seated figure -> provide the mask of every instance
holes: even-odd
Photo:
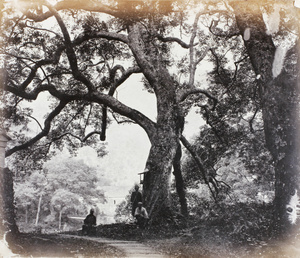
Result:
[[[138,202],[138,206],[135,211],[135,214],[134,214],[137,221],[137,223],[138,227],[144,229],[147,224],[149,218],[148,214],[146,210],[142,205],[142,202]]]
[[[84,225],[82,227],[82,234],[85,235],[96,235],[96,218],[94,214],[94,210],[92,209],[91,208],[90,212],[84,220]]]

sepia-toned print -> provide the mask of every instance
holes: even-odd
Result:
[[[299,215],[300,157],[300,50],[299,46],[300,20],[300,1],[285,0],[75,0],[0,0],[0,80],[1,84],[0,173],[0,254],[4,257],[181,257],[189,258],[234,257],[300,257]]]

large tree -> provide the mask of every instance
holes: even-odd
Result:
[[[146,167],[149,172],[145,175],[144,186],[144,195],[147,208],[153,221],[168,210],[170,178],[173,165],[183,213],[187,213],[184,191],[179,162],[181,149],[180,142],[186,112],[183,104],[190,94],[203,94],[207,98],[202,101],[210,108],[215,100],[209,93],[202,89],[196,79],[197,66],[206,54],[206,46],[200,43],[205,34],[198,30],[199,17],[207,13],[204,6],[200,5],[192,27],[185,24],[185,12],[179,4],[164,1],[136,2],[119,1],[106,5],[99,1],[61,1],[53,6],[45,1],[33,2],[20,2],[20,11],[15,13],[6,12],[4,17],[10,20],[5,23],[3,52],[6,56],[2,79],[3,87],[7,94],[3,97],[7,104],[7,114],[11,114],[15,122],[24,122],[24,109],[20,112],[18,105],[24,100],[32,101],[37,99],[41,93],[48,92],[52,97],[51,111],[46,117],[40,132],[32,138],[19,137],[19,144],[8,150],[7,157],[17,151],[37,146],[37,142],[46,141],[48,147],[66,140],[73,147],[75,138],[82,142],[95,140],[98,133],[104,141],[107,122],[107,107],[112,111],[128,118],[142,127],[148,135],[151,145]],[[141,73],[147,89],[155,94],[157,102],[157,120],[152,121],[142,113],[120,102],[114,95],[115,90],[134,73]],[[176,61],[170,54],[171,50],[177,50],[181,47],[184,51],[185,58],[179,62],[178,68],[184,80],[180,81],[180,77],[174,72]],[[182,30],[188,43],[184,42],[183,38],[168,36],[175,28]],[[48,26],[55,21],[56,25],[52,29]],[[27,112],[27,119],[32,118],[31,114]]]
[[[275,198],[274,202],[276,227],[279,233],[289,232],[292,226],[296,221],[296,206],[299,194],[299,176],[300,168],[299,149],[300,145],[299,140],[300,111],[299,102],[300,98],[299,91],[299,55],[298,34],[299,10],[294,6],[292,2],[269,1],[265,3],[238,1],[230,2],[236,17],[236,23],[243,37],[245,48],[246,48],[254,71],[257,77],[257,82],[260,88],[260,98],[264,124],[264,129],[266,141],[266,145],[273,157],[275,168]],[[269,26],[267,27],[262,13],[269,15]]]

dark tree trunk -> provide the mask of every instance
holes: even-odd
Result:
[[[145,174],[144,183],[144,199],[152,222],[159,222],[166,219],[171,221],[173,215],[170,204],[170,195],[171,175],[173,163],[179,143],[179,137],[176,123],[177,115],[173,105],[160,102],[159,106],[162,105],[161,109],[159,109],[158,122],[157,120],[156,132],[154,136],[151,140],[151,147],[147,163],[147,167],[149,172]],[[158,101],[162,101],[159,98]]]
[[[152,221],[155,222],[165,219],[172,219],[173,214],[170,208],[170,191],[172,167],[176,164],[176,183],[178,192],[180,196],[180,200],[183,205],[183,214],[187,215],[187,207],[185,198],[184,185],[181,174],[179,159],[175,163],[176,157],[176,153],[178,153],[178,148],[180,148],[179,137],[179,132],[176,121],[178,120],[177,110],[172,108],[175,105],[164,105],[160,112],[167,115],[159,118],[156,128],[156,134],[151,140],[151,147],[146,167],[150,171],[145,174],[143,190],[144,194],[144,200]]]
[[[155,223],[167,219],[171,219],[173,214],[172,215],[171,209],[169,192],[170,186],[170,178],[172,166],[172,161],[174,158],[176,151],[176,146],[175,149],[172,143],[167,145],[162,145],[156,144],[152,145],[147,163],[147,167],[149,171],[145,176],[144,181],[144,199],[146,207],[149,212],[150,220]],[[165,137],[166,140],[170,137]]]
[[[4,185],[5,187],[4,178],[4,169],[2,168],[0,168],[1,169],[0,174],[0,240],[2,240],[4,236],[5,232],[7,232],[7,227],[4,223],[5,219],[4,210],[5,212],[4,203]]]
[[[182,176],[181,165],[182,149],[180,144],[179,143],[176,153],[175,158],[173,164],[173,173],[175,177],[176,190],[178,195],[181,208],[181,214],[186,217],[187,217],[188,213],[187,202],[186,198],[185,189],[183,178]]]
[[[16,222],[16,217],[14,201],[13,177],[13,173],[7,168],[5,168],[3,172],[4,174],[4,210],[5,210],[4,214],[4,218],[7,224],[8,228],[12,235],[17,235],[19,232]]]
[[[297,219],[296,212],[296,207],[297,203],[292,203],[292,197],[298,198],[299,190],[299,174],[300,170],[299,157],[299,113],[299,106],[298,108],[299,97],[297,79],[283,71],[272,83],[273,87],[265,90],[264,100],[266,104],[263,113],[267,146],[274,158],[275,164],[275,197],[274,202],[276,227],[279,234],[289,233],[296,221],[291,218]]]
[[[299,156],[299,86],[297,78],[297,67],[290,68],[284,67],[278,76],[272,74],[273,63],[276,49],[272,41],[271,36],[266,34],[266,27],[261,13],[259,3],[253,4],[243,1],[231,2],[236,15],[237,24],[242,35],[248,27],[250,30],[250,38],[244,41],[246,47],[253,67],[255,72],[258,76],[261,90],[261,98],[266,144],[273,157],[275,166],[275,175],[274,224],[279,235],[289,232],[295,222],[291,218],[296,212],[296,208],[292,201],[292,197],[296,198],[299,193],[299,173],[300,169]],[[294,65],[288,57],[286,59],[290,66]],[[296,64],[298,60],[293,60]]]
[[[155,223],[164,220],[173,219],[170,203],[170,182],[173,163],[179,143],[179,139],[182,127],[180,123],[181,118],[176,100],[176,88],[173,80],[165,66],[159,51],[160,47],[156,40],[146,28],[139,24],[129,25],[129,45],[145,77],[148,81],[155,93],[157,101],[157,118],[156,125],[148,135],[151,143],[151,147],[146,166],[149,172],[145,174],[143,190],[145,205],[149,213],[151,222]]]

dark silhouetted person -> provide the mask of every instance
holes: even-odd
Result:
[[[94,214],[94,209],[91,209],[89,214],[88,214],[84,220],[84,225],[82,227],[82,231],[83,235],[95,235],[96,233],[96,218]]]
[[[134,215],[137,221],[137,223],[138,227],[144,229],[147,224],[149,218],[148,214],[146,210],[142,205],[142,202],[138,202],[138,206],[135,211],[135,213]]]
[[[140,191],[139,193],[139,186],[137,185],[135,185],[135,191],[133,191],[131,195],[132,210],[132,214],[133,218],[135,215],[135,211],[138,206],[138,203],[141,202],[142,202],[142,195]]]

